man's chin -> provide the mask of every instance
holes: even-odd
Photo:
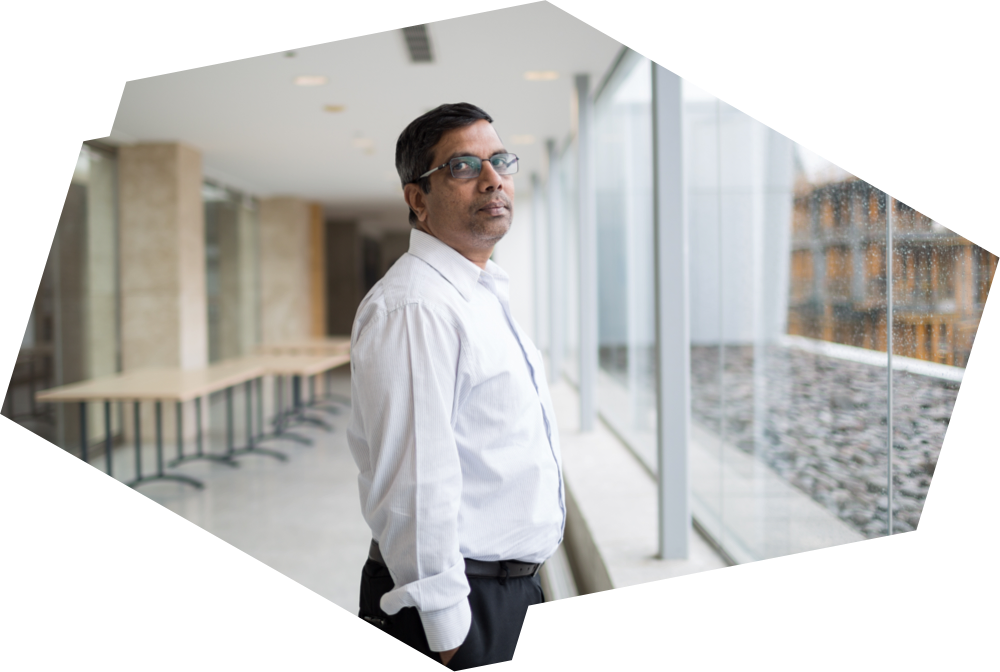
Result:
[[[471,228],[477,239],[485,243],[494,243],[503,238],[510,229],[512,223],[512,219],[509,215],[505,217],[491,217],[486,220],[481,220],[474,222]]]

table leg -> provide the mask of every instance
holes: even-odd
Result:
[[[287,461],[287,456],[281,452],[259,447],[255,445],[255,438],[253,430],[253,419],[252,415],[253,403],[253,381],[246,381],[245,385],[246,399],[246,428],[247,444],[245,447],[231,450],[230,455],[246,454],[250,453],[266,455],[273,457],[281,461]]]
[[[196,418],[196,449],[198,457],[203,457],[203,431],[201,397],[197,397],[195,400]]]
[[[253,382],[249,380],[244,383],[245,392],[246,422],[246,429],[247,447],[252,449],[254,443],[253,420]]]
[[[86,464],[88,461],[88,446],[86,402],[79,402],[80,422],[80,431],[81,437],[80,441],[81,453],[81,458]]]
[[[312,445],[313,441],[309,438],[292,432],[285,431],[285,424],[286,414],[284,410],[284,377],[277,373],[274,377],[275,381],[275,413],[273,421],[274,429],[273,433],[269,436],[261,436],[258,442],[270,438],[284,438],[292,440],[304,445]]]
[[[155,430],[156,452],[157,467],[156,476],[160,478],[164,477],[163,452],[162,413],[162,402],[158,400],[154,402],[155,422]]]
[[[135,441],[135,465],[136,477],[134,482],[138,482],[142,480],[141,458],[141,433],[140,410],[140,401],[135,401],[133,405]]]
[[[202,489],[205,485],[200,481],[183,475],[171,474],[165,473],[163,459],[162,403],[159,399],[154,402],[155,420],[155,440],[157,465],[156,474],[151,477],[142,477],[140,473],[133,482],[129,483],[132,488],[141,483],[156,480],[170,480],[183,483]]]
[[[201,404],[201,397],[194,398],[196,421],[196,454],[189,456],[183,454],[183,407],[182,402],[177,402],[177,418],[178,454],[177,458],[170,462],[168,466],[173,467],[184,462],[204,459],[225,464],[231,467],[239,467],[238,463],[231,459],[230,455],[217,455],[204,452]]]
[[[226,456],[232,455],[234,448],[234,432],[233,409],[233,403],[232,386],[225,388],[226,418]]]
[[[296,375],[293,378],[293,398],[294,402],[293,407],[289,415],[298,421],[304,423],[309,423],[323,428],[329,432],[333,432],[333,427],[321,419],[307,415],[306,409],[315,405],[314,380],[314,376],[307,376],[310,398],[308,403],[304,402],[301,389],[302,385],[302,376]]]
[[[104,405],[105,442],[106,472],[109,476],[112,476],[112,437],[111,414],[111,406],[110,401],[105,400]]]

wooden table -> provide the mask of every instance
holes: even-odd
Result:
[[[350,353],[350,336],[338,336],[321,338],[301,339],[270,344],[264,344],[257,346],[257,352],[262,355],[280,355],[313,356],[338,355]]]
[[[292,419],[319,425],[331,432],[333,428],[321,420],[304,414],[303,410],[305,405],[301,397],[300,382],[304,377],[308,382],[310,399],[308,405],[315,406],[315,376],[327,373],[350,362],[350,355],[342,351],[340,353],[316,355],[261,354],[242,358],[247,362],[262,366],[271,375],[275,377],[276,385],[275,395],[276,399],[275,431],[271,436],[289,438],[308,445],[312,443],[310,439],[286,430]],[[284,407],[283,381],[286,375],[292,377],[292,406],[287,412]]]
[[[58,387],[36,393],[36,401],[52,403],[78,403],[80,408],[81,458],[88,462],[88,442],[86,403],[91,402],[104,402],[106,471],[112,476],[111,416],[110,405],[112,401],[133,402],[135,428],[136,476],[128,485],[133,486],[153,480],[171,480],[186,483],[200,488],[204,485],[198,480],[185,476],[165,473],[163,458],[162,403],[173,401],[177,409],[177,437],[178,457],[171,465],[190,459],[210,459],[235,465],[228,455],[204,454],[201,420],[201,398],[214,392],[227,389],[230,402],[232,387],[241,384],[248,384],[267,373],[266,369],[259,364],[247,361],[231,360],[200,369],[184,370],[171,368],[138,370]],[[140,404],[144,401],[153,401],[155,410],[157,467],[155,476],[143,476],[141,462],[141,441]],[[182,403],[195,400],[197,454],[184,456]],[[228,415],[227,437],[232,439],[231,411]]]
[[[203,488],[203,483],[190,477],[165,472],[163,458],[162,403],[174,401],[177,412],[177,457],[168,466],[174,466],[187,460],[208,459],[236,466],[232,459],[237,455],[251,453],[269,455],[281,460],[288,459],[284,453],[260,447],[259,442],[272,437],[296,438],[311,443],[308,439],[284,431],[287,419],[280,396],[281,382],[284,376],[305,377],[312,383],[315,376],[347,363],[351,358],[346,354],[328,354],[317,356],[271,355],[252,356],[226,360],[201,369],[185,370],[169,368],[139,370],[62,386],[36,393],[35,398],[38,402],[80,404],[81,458],[88,462],[87,402],[104,402],[106,470],[112,476],[111,423],[110,403],[114,401],[133,402],[135,429],[136,477],[127,484],[133,486],[153,480],[172,480]],[[226,396],[226,452],[220,455],[204,452],[201,416],[201,398],[222,390]],[[157,465],[156,475],[144,477],[141,466],[141,443],[140,404],[144,401],[153,401],[155,410]],[[276,419],[276,431],[269,436],[263,431],[262,377],[273,374],[278,382],[279,400]],[[246,386],[247,414],[247,446],[235,448],[232,391],[240,383]],[[182,403],[194,400],[196,413],[196,454],[184,455]],[[257,382],[257,433],[253,427],[253,389]],[[302,414],[297,379],[292,412]]]

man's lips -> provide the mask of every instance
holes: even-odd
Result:
[[[499,201],[495,201],[487,204],[479,210],[491,215],[498,215],[503,214],[507,209],[507,205],[504,203]]]

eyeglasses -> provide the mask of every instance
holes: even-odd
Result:
[[[478,177],[482,171],[483,160],[473,156],[454,157],[447,162],[420,175],[417,179],[422,179],[437,171],[449,166],[453,177],[461,179],[473,179]],[[492,156],[487,160],[498,175],[511,175],[518,172],[518,158],[515,154],[507,153],[499,153]]]

